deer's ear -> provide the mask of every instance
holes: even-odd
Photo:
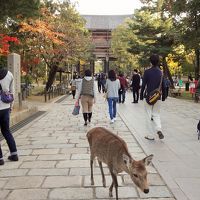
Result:
[[[125,154],[123,154],[123,160],[126,165],[128,165],[129,162],[130,164],[130,158]]]
[[[150,164],[152,162],[153,156],[152,154],[148,156],[143,159],[143,161],[146,166]]]

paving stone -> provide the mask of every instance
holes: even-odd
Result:
[[[58,161],[58,164],[55,166],[58,168],[69,168],[78,167],[83,168],[81,167],[86,167],[90,166],[90,162],[86,160],[68,160],[66,161]]]
[[[63,160],[69,160],[71,156],[68,154],[58,154],[54,155],[39,155],[37,158],[37,160],[50,160],[54,161]]]
[[[26,161],[32,161],[36,160],[37,156],[35,155],[33,156],[29,155],[31,156],[27,155],[29,156],[23,155],[25,156],[20,155],[20,161],[23,161],[21,162]]]
[[[45,155],[49,155],[58,154],[59,150],[60,149],[36,149],[38,150],[33,150],[32,155],[41,155],[39,154]]]
[[[8,180],[7,178],[0,178],[0,189],[3,188],[3,187]],[[0,172],[1,172],[1,171],[0,170]]]
[[[19,147],[18,149],[26,149],[24,150],[31,149],[38,149],[45,148],[45,145],[41,144],[32,144],[30,145],[24,145]]]
[[[26,161],[28,162],[23,162],[21,166],[19,167],[22,168],[54,168],[56,164],[56,161],[34,161],[30,162],[32,161]]]
[[[88,149],[86,148],[79,148],[73,147],[75,148],[70,148],[62,149],[61,148],[60,153],[67,154],[76,154],[87,153],[88,151]]]
[[[47,189],[20,189],[16,190],[13,190],[9,195],[7,199],[18,200],[43,200],[48,198],[48,196],[49,190]]]
[[[16,162],[12,162],[5,160],[4,159],[5,163],[5,164],[1,166],[0,167],[1,170],[8,169],[18,169],[19,167],[22,163],[21,161]]]
[[[63,144],[48,144],[44,147],[46,148],[49,149],[47,148],[53,149],[51,148],[55,148],[58,149],[56,148],[63,149],[67,149],[75,147],[75,144],[67,144],[67,142]]]
[[[138,198],[138,195],[136,189],[133,187],[119,187],[118,189],[118,193],[119,199],[124,198],[129,198],[131,199]],[[109,196],[109,187],[105,188],[97,187],[95,188],[96,192],[96,197],[102,199],[106,199],[106,198],[110,199]],[[113,196],[115,199],[115,188],[113,188]]]
[[[90,155],[88,154],[72,154],[71,159],[74,160],[90,160]]]
[[[93,189],[89,188],[60,188],[56,189],[53,189],[51,192],[50,190],[49,199],[56,199],[73,200],[71,199],[77,200],[82,199],[80,200],[93,199]]]
[[[55,188],[72,187],[81,187],[82,180],[82,176],[48,176],[45,180],[42,186],[42,188]]]
[[[7,195],[8,195],[10,191],[8,190],[0,190],[0,200],[5,200]]]
[[[0,170],[0,177],[10,177],[19,176],[23,176],[27,174],[28,170],[29,169],[6,169],[4,170]]]
[[[8,181],[5,186],[6,189],[15,189],[32,188],[36,188],[40,187],[45,177],[39,176],[31,176],[31,178],[28,176],[23,176],[19,177],[10,177]]]
[[[102,176],[100,175],[95,175],[94,178],[94,184],[95,182],[94,186],[91,186],[91,181],[90,176],[85,176],[84,179],[84,187],[100,187],[98,186],[102,187],[103,186],[102,181]],[[106,185],[109,186],[110,186],[112,182],[112,178],[109,174],[109,176],[105,176],[106,180]],[[117,185],[122,186],[122,177],[120,176],[117,177],[118,183],[119,184]]]
[[[19,156],[23,155],[21,156],[31,155],[32,151],[33,150],[27,150],[23,149],[22,151],[22,149],[20,150],[19,148],[18,152]]]
[[[47,176],[51,176],[56,175],[65,176],[69,174],[69,169],[65,168],[66,169],[31,169],[28,173],[28,175],[38,175]]]

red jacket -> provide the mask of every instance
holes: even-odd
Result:
[[[125,89],[128,88],[128,84],[126,78],[125,77],[121,77],[119,76],[118,78],[120,82],[121,88],[121,89]]]

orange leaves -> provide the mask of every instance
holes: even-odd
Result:
[[[6,56],[9,52],[10,45],[9,42],[12,42],[16,44],[19,44],[19,40],[15,37],[11,37],[7,35],[1,34],[0,35],[0,55],[2,55]]]
[[[29,23],[25,22],[23,22],[21,23],[21,27],[20,32],[27,32],[32,35],[37,37],[41,37],[46,39],[58,45],[62,45],[63,43],[62,39],[64,36],[64,34],[58,32],[53,30],[53,27],[51,25],[44,21],[38,19],[33,21],[29,21]]]

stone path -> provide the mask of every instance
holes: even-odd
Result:
[[[119,106],[118,109],[120,115],[139,143],[142,146],[146,153],[153,153],[155,157],[152,162],[174,195],[177,200],[200,200],[200,194],[200,142],[197,138],[196,126],[200,118],[200,105],[191,101],[186,101],[173,98],[169,98],[164,102],[162,102],[161,109],[161,119],[163,127],[163,132],[165,136],[165,139],[161,141],[158,139],[153,142],[148,141],[143,138],[148,133],[148,129],[145,125],[145,119],[144,102],[140,101],[139,104],[131,104],[132,96],[129,92],[127,96],[127,100],[125,104]]]
[[[107,182],[107,188],[102,187],[100,171],[97,163],[95,163],[95,186],[90,185],[89,147],[86,138],[86,132],[94,126],[102,126],[111,130],[123,138],[127,143],[130,151],[135,159],[140,159],[146,156],[143,150],[133,135],[134,134],[121,117],[118,115],[116,123],[111,125],[109,122],[107,104],[99,94],[99,99],[97,103],[94,107],[94,112],[91,125],[84,127],[83,124],[82,114],[76,117],[71,114],[73,107],[74,101],[69,97],[61,103],[51,104],[51,108],[42,116],[24,127],[15,133],[16,141],[20,157],[20,161],[16,162],[12,162],[6,161],[4,166],[0,166],[0,199],[6,200],[7,199],[21,200],[38,199],[42,200],[49,199],[56,199],[75,200],[82,199],[86,200],[99,199],[110,199],[108,196],[108,187],[112,181],[107,169],[105,171]],[[132,183],[128,175],[123,173],[118,176],[119,188],[119,198],[123,200],[128,199],[135,200],[133,199],[170,200],[175,200],[170,190],[163,180],[154,166],[148,166],[150,187],[150,194],[142,194]],[[3,150],[6,158],[8,155],[7,145],[2,141]]]

